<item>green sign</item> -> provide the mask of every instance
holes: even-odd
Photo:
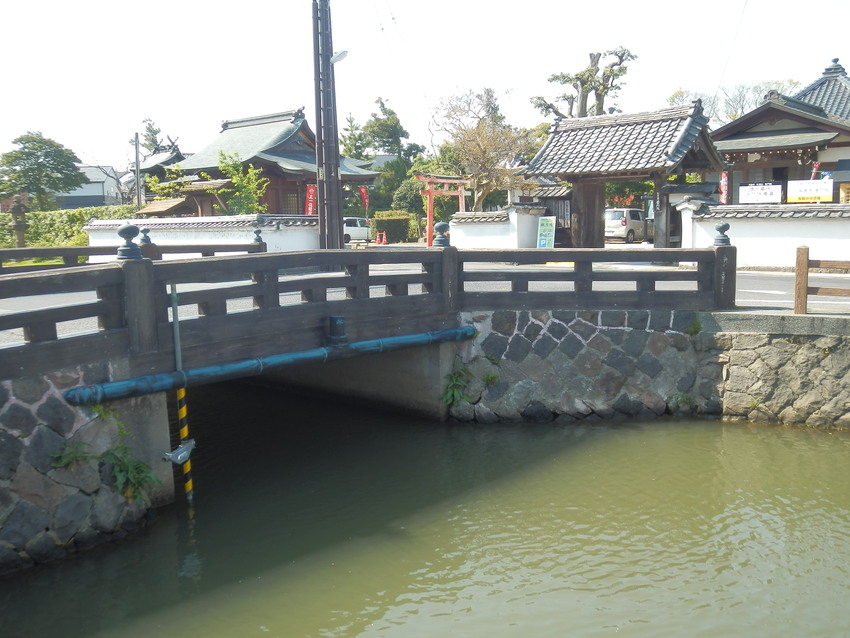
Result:
[[[538,223],[538,228],[537,247],[550,249],[554,248],[555,226],[555,217],[548,216],[550,217],[540,217]]]

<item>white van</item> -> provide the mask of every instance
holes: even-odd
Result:
[[[368,219],[359,217],[344,217],[343,221],[344,243],[349,243],[352,241],[361,241],[370,242],[370,223]]]
[[[605,235],[606,240],[615,239],[630,243],[637,241],[654,241],[654,219],[647,219],[645,210],[633,208],[609,208],[604,211]]]

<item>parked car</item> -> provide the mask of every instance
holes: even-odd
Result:
[[[370,242],[370,222],[368,219],[359,217],[343,217],[344,244],[353,241],[361,241]]]
[[[637,241],[654,241],[654,220],[646,217],[645,211],[634,208],[609,208],[604,211],[605,229],[605,240],[616,239],[621,240],[628,244]]]

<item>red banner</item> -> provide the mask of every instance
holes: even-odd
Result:
[[[317,185],[308,185],[306,189],[305,208],[304,215],[316,215],[317,193]]]
[[[720,204],[730,204],[729,187],[729,173],[725,171],[720,174]]]
[[[366,186],[358,186],[361,198],[364,208],[367,212],[367,217],[368,215],[369,199],[368,190]]]
[[[810,179],[812,180],[816,179],[817,174],[820,170],[820,162],[814,162],[813,164],[812,171]]]

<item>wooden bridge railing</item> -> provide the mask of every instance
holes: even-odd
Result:
[[[850,261],[822,260],[815,260],[809,259],[809,247],[803,246],[797,248],[795,271],[794,304],[794,314],[807,314],[808,295],[838,296],[850,297],[850,287],[841,288],[825,287],[812,287],[808,285],[809,270],[813,268],[844,272],[850,271]]]
[[[192,368],[326,346],[329,316],[343,316],[350,341],[357,341],[457,327],[457,312],[502,309],[724,309],[734,307],[735,248],[726,246],[707,249],[611,250],[593,249],[465,250],[442,248],[308,251],[227,256],[196,260],[133,260],[20,275],[0,274],[0,338],[0,377],[11,378],[108,360],[128,360],[130,376],[174,371],[173,303],[177,305],[184,368]],[[683,261],[697,264],[693,269],[652,266]]]
[[[33,247],[0,249],[0,274],[12,274],[28,272],[39,272],[83,265],[96,265],[84,263],[88,258],[96,256],[116,259],[117,246],[81,246],[77,247],[63,246],[61,247]],[[248,243],[222,243],[206,245],[189,244],[169,245],[161,245],[150,243],[140,243],[143,257],[160,261],[166,254],[177,255],[199,255],[205,257],[215,256],[224,253],[244,253],[248,254],[266,252],[266,244],[262,242],[252,242]],[[55,260],[60,258],[63,263],[39,263],[19,265],[15,262],[38,260]]]

